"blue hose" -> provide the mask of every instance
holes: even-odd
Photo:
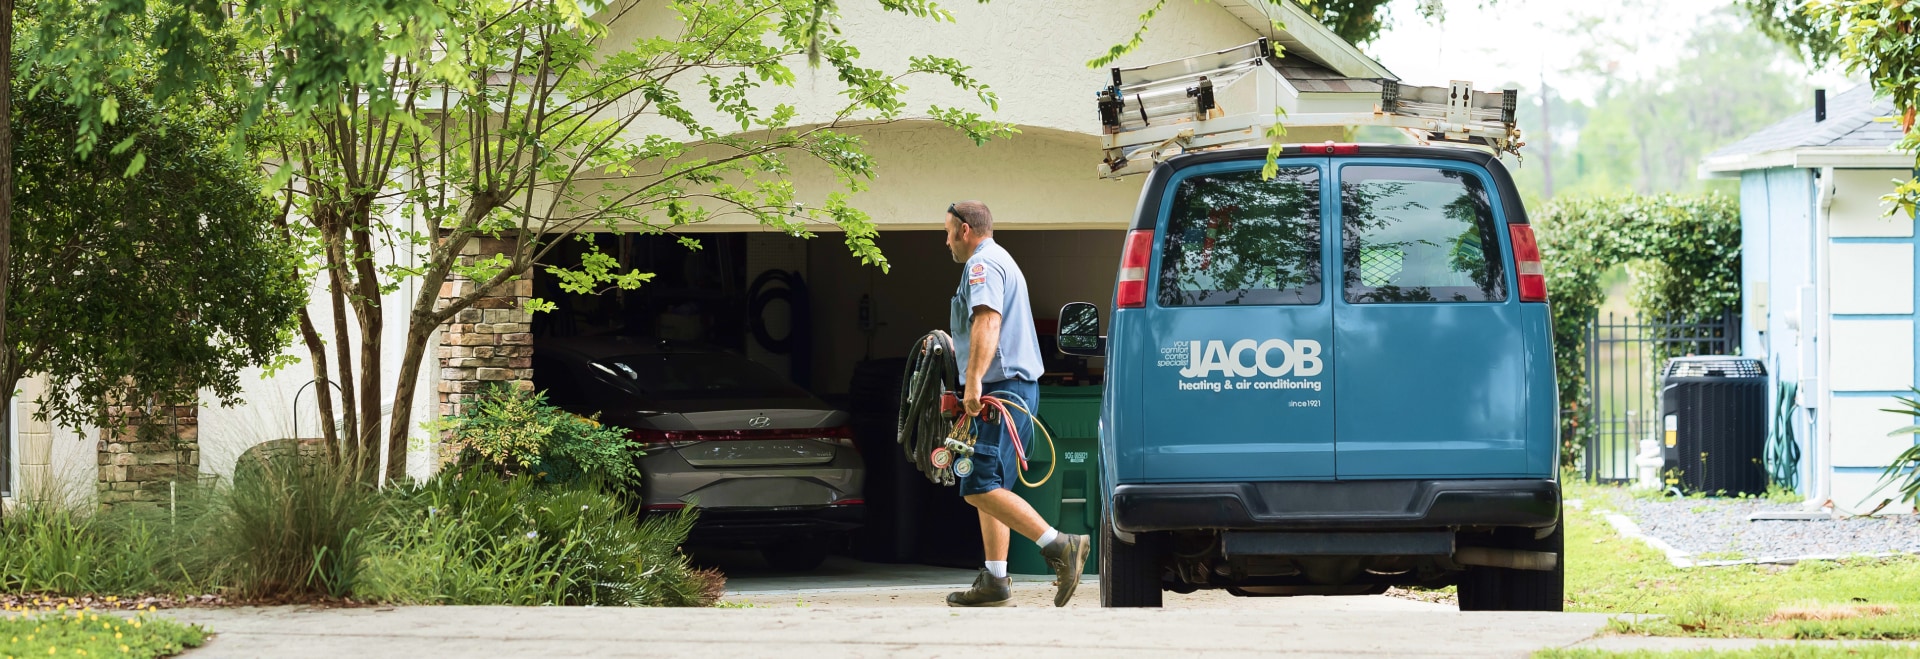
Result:
[[[1796,491],[1798,486],[1798,469],[1801,453],[1794,436],[1793,419],[1797,406],[1795,402],[1797,391],[1797,383],[1782,379],[1778,385],[1775,417],[1769,435],[1764,458],[1771,483],[1790,491]]]

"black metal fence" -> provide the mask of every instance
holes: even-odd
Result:
[[[1632,316],[1596,315],[1586,324],[1586,400],[1574,412],[1582,415],[1583,427],[1580,467],[1587,480],[1603,482],[1627,481],[1635,478],[1633,459],[1639,448],[1639,440],[1657,437],[1661,370],[1668,358],[1690,355],[1737,355],[1741,323],[1738,315],[1730,312],[1699,322],[1651,322]]]

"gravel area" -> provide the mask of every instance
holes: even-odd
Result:
[[[1749,521],[1749,515],[1764,511],[1798,512],[1807,510],[1802,503],[1780,503],[1751,499],[1637,498],[1623,491],[1610,493],[1608,506],[1632,519],[1646,533],[1704,561],[1782,558],[1890,553],[1920,553],[1920,519],[1913,515],[1782,521]]]

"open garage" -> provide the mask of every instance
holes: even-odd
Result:
[[[940,230],[912,229],[884,232],[877,242],[891,264],[888,272],[857,262],[831,233],[808,241],[770,232],[709,232],[697,234],[700,249],[690,249],[671,236],[598,234],[567,245],[555,258],[564,263],[591,247],[613,256],[625,267],[655,273],[655,278],[639,289],[572,294],[561,291],[555,278],[536,279],[535,294],[556,304],[554,311],[534,317],[535,346],[566,345],[571,338],[618,336],[696,343],[742,355],[850,414],[853,439],[865,464],[863,527],[837,539],[836,549],[862,560],[972,566],[979,560],[978,526],[972,510],[951,489],[934,486],[909,467],[893,439],[900,376],[913,341],[931,330],[946,329],[948,301],[960,281],[960,266],[950,259]],[[1017,221],[1001,220],[994,237],[1022,263],[1045,345],[1061,305],[1071,301],[1103,302],[1111,297],[1125,219],[1115,218],[1103,229],[1022,229]],[[1048,351],[1046,385],[1083,386],[1097,383],[1098,364]],[[1072,484],[1074,504],[1084,506],[1085,477]],[[536,381],[545,389],[550,381],[537,370],[546,363],[536,351]]]

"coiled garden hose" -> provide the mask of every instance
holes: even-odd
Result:
[[[1790,491],[1798,489],[1798,465],[1801,455],[1800,450],[1795,440],[1793,429],[1793,417],[1796,410],[1797,383],[1781,379],[1777,391],[1776,412],[1766,447],[1764,459],[1771,483],[1782,487]]]
[[[935,484],[951,486],[971,470],[970,454],[983,422],[961,413],[949,414],[943,403],[950,395],[947,385],[959,381],[957,361],[951,336],[936,329],[918,340],[910,352],[902,382],[897,437],[909,462]],[[1037,488],[1050,480],[1056,466],[1057,450],[1050,429],[1026,406],[1030,403],[1010,391],[992,391],[982,398],[982,416],[995,412],[1004,423],[1011,423],[1016,412],[1030,419],[1049,444],[1048,472],[1037,482],[1026,481],[1028,441],[1023,441],[1016,426],[1009,426],[1020,483],[1029,488]]]
[[[902,380],[897,436],[908,460],[931,481],[940,485],[954,485],[957,477],[949,470],[932,464],[931,457],[934,449],[941,447],[952,426],[942,413],[942,398],[947,392],[947,383],[958,381],[958,371],[952,338],[943,331],[936,330],[918,339],[909,354]]]

